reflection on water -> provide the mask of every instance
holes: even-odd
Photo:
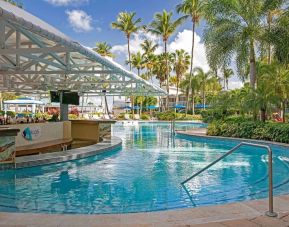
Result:
[[[184,136],[171,136],[169,123],[141,123],[137,125],[128,125],[116,124],[113,128],[113,134],[123,139],[123,148],[89,158],[76,161],[23,169],[14,171],[0,171],[0,210],[7,211],[65,213],[115,213],[149,211],[206,205],[256,198],[262,198],[267,196],[267,171],[266,152],[257,148],[243,148],[238,152],[228,157],[188,183],[185,191],[179,183],[211,162],[238,143],[234,141],[217,140],[197,138],[192,139]],[[287,193],[288,183],[285,176],[288,178],[288,151],[274,146],[273,151],[277,153],[279,158],[274,158],[275,177],[274,182],[278,187],[274,191],[279,194]],[[177,123],[176,129],[186,129],[205,126],[200,124]]]

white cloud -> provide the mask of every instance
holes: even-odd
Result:
[[[229,88],[230,89],[235,89],[243,87],[243,83],[239,80],[235,78],[236,79],[235,81],[233,77],[231,81],[229,78],[229,84],[228,82]]]
[[[64,6],[73,5],[77,5],[85,3],[87,3],[90,1],[88,0],[44,0],[51,4],[57,6]]]
[[[66,13],[68,16],[68,20],[74,31],[79,32],[87,32],[93,30],[93,28],[91,24],[92,22],[92,17],[85,12],[81,10],[74,10],[68,11],[67,9]]]
[[[174,51],[178,49],[183,49],[190,54],[191,54],[192,40],[192,31],[186,29],[181,32],[179,32],[174,40],[169,45],[169,51]],[[194,61],[193,63],[194,67],[200,67],[204,69],[205,71],[209,70],[209,66],[207,62],[205,51],[205,47],[203,43],[201,43],[201,39],[200,36],[195,33],[194,57]]]

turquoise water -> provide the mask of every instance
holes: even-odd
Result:
[[[119,123],[113,127],[113,134],[123,139],[123,148],[104,154],[76,161],[44,166],[16,170],[0,171],[0,211],[21,212],[70,213],[90,214],[95,213],[120,213],[163,210],[226,203],[230,202],[262,198],[267,197],[267,156],[266,151],[259,148],[245,147],[225,159],[186,184],[186,190],[179,184],[188,177],[208,164],[237,144],[237,141],[194,138],[183,136],[171,136],[169,123],[140,123],[136,125],[123,125]],[[289,150],[281,147],[272,146],[274,155],[274,180],[275,194],[289,194]],[[200,124],[177,123],[176,129],[186,129],[205,126]]]

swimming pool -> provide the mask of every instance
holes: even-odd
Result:
[[[0,171],[0,211],[20,212],[67,213],[95,214],[100,213],[119,213],[152,211],[218,204],[246,200],[263,198],[267,197],[267,156],[266,151],[259,148],[244,147],[189,182],[185,185],[188,193],[181,187],[180,183],[227,151],[238,143],[238,141],[197,138],[185,136],[171,136],[169,123],[141,123],[134,125],[124,125],[118,122],[113,128],[113,134],[123,139],[123,148],[85,159],[75,161],[24,169]],[[274,158],[274,195],[289,194],[289,153],[288,148],[272,146]],[[176,123],[176,129],[186,129],[205,126],[202,124]]]

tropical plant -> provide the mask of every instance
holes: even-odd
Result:
[[[112,57],[111,58],[115,57],[113,53],[111,52],[112,46],[105,42],[98,42],[97,44],[96,42],[96,47],[92,49],[96,52],[102,56],[108,57]]]
[[[152,41],[147,39],[142,43],[141,44],[141,48],[144,52],[143,56],[144,60],[144,67],[146,68],[147,72],[146,71],[147,77],[146,75],[147,80],[152,79],[152,73],[153,65],[155,60],[155,56],[154,53],[158,47],[158,44],[156,44]]]
[[[277,2],[282,2],[277,0],[270,0],[272,1],[264,0],[255,1],[247,0],[237,0],[233,1],[223,0],[209,0],[206,5],[205,10],[206,17],[208,24],[204,33],[204,38],[208,62],[212,68],[217,68],[224,64],[229,65],[235,56],[238,75],[244,80],[245,70],[249,61],[250,65],[250,84],[254,89],[256,85],[256,47],[258,43],[260,43],[264,29],[264,15],[277,7]]]
[[[23,8],[23,3],[19,1],[13,0],[4,0],[4,1],[16,6],[20,8]]]
[[[176,106],[178,103],[179,84],[182,79],[183,79],[184,74],[186,73],[189,68],[190,64],[190,56],[185,50],[181,49],[179,50],[177,50],[173,53],[172,54],[173,60],[174,70],[176,73],[176,89],[177,87],[176,96]]]
[[[182,3],[178,4],[176,8],[177,12],[180,13],[184,14],[187,17],[191,19],[192,23],[192,41],[191,54],[190,71],[190,75],[189,88],[191,85],[191,79],[193,75],[193,64],[194,56],[195,36],[195,31],[196,27],[199,23],[199,22],[203,15],[204,3],[204,1],[202,0],[183,0]],[[189,103],[187,99],[186,114],[188,110],[188,103]],[[191,90],[190,87],[189,90]]]
[[[272,45],[275,58],[278,62],[282,64],[286,67],[288,68],[289,62],[289,47],[288,43],[289,37],[289,9],[285,10],[284,11],[280,17],[275,20],[276,22],[272,27],[268,33],[267,32],[269,41],[268,42]]]
[[[186,95],[186,101],[187,99],[189,103],[185,104],[189,107],[187,108],[191,108],[192,110],[193,115],[195,115],[195,99],[200,90],[201,85],[200,81],[200,77],[195,76],[191,77],[190,74],[186,74],[185,77],[185,79],[181,81],[180,86]],[[192,100],[191,107],[190,106],[189,97],[187,97],[191,95],[191,102]],[[191,90],[189,93],[189,89]]]
[[[131,35],[134,33],[135,33],[141,29],[141,28],[139,25],[140,21],[141,23],[141,18],[135,19],[136,13],[134,12],[120,12],[117,17],[117,21],[112,23],[111,25],[113,29],[117,29],[121,31],[125,34],[127,39],[128,57],[129,57],[128,61],[131,62],[130,42]],[[130,63],[130,71],[132,67]]]
[[[144,51],[144,55],[147,55],[154,54],[154,53],[158,47],[158,44],[154,43],[152,40],[146,39],[140,44],[142,45],[140,45],[142,50]]]
[[[113,58],[114,56],[115,55],[111,52],[112,46],[105,42],[98,42],[97,44],[96,42],[96,47],[92,49],[102,56],[106,57],[110,57]],[[104,93],[104,98],[105,110],[107,113],[108,115],[109,111],[108,109],[106,93]],[[108,83],[104,83],[103,85],[102,83],[102,89],[105,90],[106,90],[109,85]],[[103,79],[107,76],[104,74],[102,74],[101,77]],[[83,105],[82,107],[82,114],[83,112]],[[102,68],[103,69],[104,69],[103,65]],[[88,95],[87,98],[88,100]],[[84,96],[83,99],[84,101]]]
[[[132,54],[130,63],[129,61],[126,62],[127,64],[131,64],[133,68],[137,69],[137,73],[139,77],[140,75],[140,70],[144,68],[144,61],[143,56],[140,52],[136,52],[138,53]]]
[[[224,66],[223,71],[223,75],[224,89],[227,89],[228,91],[228,81],[231,76],[234,75],[233,70],[229,68],[225,68]]]
[[[173,20],[172,18],[173,14],[172,12],[168,12],[165,10],[161,13],[156,13],[154,17],[154,19],[147,28],[148,31],[153,34],[162,37],[163,43],[164,43],[165,65],[166,69],[165,72],[165,76],[167,91],[169,94],[169,65],[167,52],[167,44],[170,37],[172,35],[176,32],[177,28],[181,25],[185,18],[185,17],[178,18],[177,20]],[[168,95],[167,100],[166,104],[168,109]]]
[[[206,101],[206,87],[207,83],[212,75],[212,72],[210,71],[209,70],[206,74],[203,69],[199,67],[195,67],[193,71],[196,76],[200,78],[200,83],[201,91],[202,101],[203,109],[205,109]]]

